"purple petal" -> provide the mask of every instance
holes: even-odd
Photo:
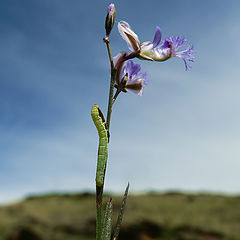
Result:
[[[146,77],[146,72],[140,72],[141,68],[139,64],[133,64],[135,63],[131,60],[128,60],[125,64],[123,68],[123,72],[125,76],[127,73],[127,81],[125,87],[126,88],[138,94],[138,95],[142,95],[143,91],[143,84],[147,84],[148,81]]]
[[[130,77],[137,74],[141,69],[140,65],[138,64],[134,64],[132,60],[129,60],[127,63],[126,69],[125,70],[128,74],[129,78]]]
[[[170,36],[172,37],[167,37],[169,38],[165,39],[172,43],[175,47],[175,50],[179,49],[180,47],[184,46],[184,45],[187,41],[188,40],[183,37],[177,36]]]
[[[161,35],[161,30],[159,26],[157,26],[156,29],[154,39],[152,43],[153,43],[153,48],[155,48],[158,44],[159,46],[160,40],[161,42],[161,37],[162,33]]]
[[[115,7],[113,3],[111,3],[108,8],[108,11],[110,15],[112,15],[115,9]]]
[[[182,51],[175,52],[174,56],[182,59],[184,62],[186,70],[191,69],[191,66],[189,62],[194,62],[195,59],[194,52],[195,54],[194,47],[193,45],[190,45],[186,50]],[[184,42],[186,42],[185,40]]]
[[[162,46],[161,44],[158,48],[162,49],[166,49],[171,48],[171,42],[167,39],[165,39],[163,43],[162,42]]]
[[[143,82],[145,86],[146,85],[147,85],[149,81],[147,78],[147,73],[146,72],[142,72],[140,73],[136,76],[140,79],[143,79],[145,81]]]

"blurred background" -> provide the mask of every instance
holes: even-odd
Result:
[[[239,108],[240,96],[239,42],[240,32],[240,2],[233,0],[227,2],[214,0],[201,2],[186,0],[180,1],[174,0],[169,2],[152,0],[142,2],[122,0],[114,2],[117,10],[116,23],[111,35],[111,43],[113,55],[129,49],[117,30],[117,21],[124,20],[128,22],[141,41],[152,41],[156,25],[161,27],[163,38],[174,35],[184,36],[194,45],[196,52],[196,60],[190,71],[186,71],[182,60],[175,58],[162,63],[135,60],[148,75],[149,83],[144,89],[144,93],[142,97],[130,92],[120,95],[113,109],[111,128],[111,141],[109,147],[109,159],[106,180],[106,191],[117,194],[122,193],[129,180],[131,193],[144,198],[132,200],[132,206],[145,206],[154,205],[156,209],[143,212],[135,219],[140,219],[149,212],[155,213],[162,208],[171,212],[164,216],[146,220],[145,224],[139,223],[140,228],[153,224],[161,233],[161,227],[166,225],[167,239],[175,239],[167,233],[172,227],[187,226],[191,225],[192,221],[178,225],[183,219],[171,214],[198,199],[201,204],[180,213],[188,219],[200,216],[193,228],[200,225],[209,221],[215,224],[205,224],[206,231],[218,232],[221,238],[240,239],[240,213],[233,210],[234,218],[230,213],[230,207],[240,206],[239,193],[240,171],[240,112]],[[106,47],[102,40],[105,33],[104,23],[109,1],[18,0],[9,0],[0,2],[0,203],[0,222],[4,219],[13,226],[18,226],[18,217],[32,223],[36,221],[36,230],[41,232],[38,223],[45,229],[57,216],[67,222],[74,221],[68,207],[75,206],[72,201],[85,199],[93,214],[85,221],[90,224],[94,222],[94,198],[90,193],[95,191],[95,171],[98,137],[90,115],[92,105],[97,103],[106,115],[110,74]],[[30,195],[31,206],[23,202],[7,205]],[[59,200],[66,208],[62,216],[55,207]],[[0,232],[3,236],[12,236],[6,226],[1,225]],[[43,206],[46,200],[46,210],[51,216],[45,215],[36,210]],[[57,236],[52,233],[43,239],[63,239],[61,234]],[[229,227],[221,223],[232,222],[222,218],[227,215],[234,224]],[[155,238],[160,235],[139,234],[144,238]],[[215,239],[216,236],[204,235],[203,239]],[[185,236],[176,235],[178,239],[189,239]],[[51,193],[38,198],[33,195]],[[152,192],[149,196],[140,193]],[[72,192],[83,192],[71,196]],[[129,218],[132,223],[137,224],[134,219]],[[170,192],[165,195],[156,192]],[[77,214],[77,210],[73,208],[72,213]],[[62,203],[66,196],[71,197]],[[200,192],[206,192],[202,195],[196,195]]]

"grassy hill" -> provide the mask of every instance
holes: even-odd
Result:
[[[240,197],[234,197],[217,195],[201,194],[196,195],[176,193],[162,194],[153,193],[144,195],[129,195],[127,205],[119,240],[131,240],[135,239],[146,240],[154,239],[163,240],[240,240]],[[42,196],[30,197],[18,203],[0,207],[0,240],[91,240],[95,239],[95,196],[91,194],[86,193],[84,194],[51,194]],[[120,205],[121,197],[113,196],[114,210],[116,214]]]

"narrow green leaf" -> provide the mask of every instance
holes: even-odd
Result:
[[[117,240],[118,238],[119,233],[123,217],[124,211],[126,206],[126,202],[129,188],[129,182],[126,188],[125,193],[126,194],[124,194],[120,209],[120,210],[117,221],[114,231],[113,240]]]
[[[112,198],[109,198],[111,199],[107,202],[105,214],[103,224],[102,234],[102,238],[100,239],[105,240],[110,240],[111,238],[112,223],[113,207],[112,202]]]

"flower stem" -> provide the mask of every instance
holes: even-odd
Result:
[[[96,221],[97,219],[96,224],[96,238],[97,240],[101,240],[102,232],[102,212],[103,204],[102,200],[103,196],[103,187],[100,187],[96,186],[96,204],[97,216]]]
[[[114,96],[112,102],[112,106],[116,100],[118,96],[121,92],[122,90],[117,89],[117,90]]]
[[[110,85],[109,96],[108,105],[107,120],[106,124],[108,131],[110,128],[110,124],[112,109],[112,104],[114,88],[116,75],[116,70],[114,66],[113,59],[111,51],[110,42],[108,38],[105,42],[106,43],[109,57],[111,69],[111,78]]]
[[[103,39],[107,46],[108,54],[110,62],[111,69],[111,73],[110,88],[109,93],[108,108],[106,126],[106,127],[109,132],[111,116],[113,103],[113,97],[114,87],[116,75],[116,71],[114,67],[113,59],[111,51],[109,39],[108,38],[104,38],[106,39]],[[96,208],[97,214],[96,221],[97,219],[96,235],[96,239],[98,240],[102,240],[102,220],[103,212],[102,214],[103,204],[103,194],[104,182],[102,186],[96,186]]]

